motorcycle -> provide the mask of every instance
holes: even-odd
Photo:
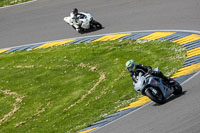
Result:
[[[85,13],[81,12],[79,13],[83,15],[80,15],[75,19],[70,16],[69,17],[65,17],[64,20],[65,22],[69,24],[76,30],[80,33],[82,33],[88,30],[93,29],[101,29],[102,27],[102,25],[100,23],[93,19],[93,16],[89,13]]]
[[[174,95],[178,95],[182,94],[182,88],[180,84],[176,81],[172,79],[171,83],[170,84],[165,82],[162,78],[154,76],[148,73],[144,75],[140,72],[138,77],[137,79],[137,83],[132,82],[135,87],[134,87],[137,92],[141,92],[141,94],[148,97],[153,101],[159,104],[164,104],[170,96]],[[158,67],[154,69],[154,71],[158,71]]]

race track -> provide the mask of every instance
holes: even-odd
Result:
[[[66,0],[39,0],[29,4],[0,9],[0,48],[5,48],[27,44],[75,37],[92,35],[118,32],[142,30],[175,29],[188,30],[195,30],[200,31],[200,0],[122,0]],[[153,103],[148,104],[143,108],[105,126],[94,131],[96,133],[169,133],[187,133],[191,132],[198,133],[200,132],[200,97],[200,91],[199,87],[200,79],[200,73],[191,80],[183,84],[183,87],[185,94],[168,102],[164,105],[158,106]],[[73,7],[76,7],[82,11],[86,11],[92,13],[96,20],[102,23],[105,28],[101,30],[81,35],[77,33],[68,25],[63,21],[63,17],[67,16]]]
[[[193,78],[193,79],[183,84],[184,95],[174,99],[163,105],[156,105],[155,103],[151,103],[141,109],[126,116],[106,126],[96,130],[94,133],[199,133],[200,131],[200,126],[199,128],[200,122],[200,97],[199,99],[200,91],[199,87],[200,79],[200,73]]]
[[[93,35],[101,34],[106,33],[111,33],[129,31],[146,30],[169,29],[194,30],[200,30],[200,13],[199,15],[200,7],[200,0],[131,0],[62,0],[38,0],[38,1],[23,5],[0,9],[0,48],[5,48],[27,44],[48,41],[63,39],[74,37]],[[73,29],[63,21],[63,18],[68,15],[75,6],[81,11],[85,11],[89,12],[93,15],[95,19],[102,23],[105,28],[102,30],[81,35],[79,34]]]

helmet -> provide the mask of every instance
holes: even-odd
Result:
[[[129,72],[134,71],[134,70],[136,66],[135,61],[132,59],[126,62],[126,67],[128,71]]]
[[[77,15],[78,13],[78,9],[76,8],[75,7],[72,11],[74,15]]]

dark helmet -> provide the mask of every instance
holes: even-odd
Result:
[[[77,15],[78,13],[78,9],[76,8],[75,7],[72,11],[74,15]]]

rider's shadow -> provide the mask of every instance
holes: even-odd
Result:
[[[168,98],[166,102],[162,104],[155,103],[153,106],[158,106],[163,105],[171,101],[184,95],[188,92],[187,91],[183,91],[181,94],[177,95],[172,95],[172,96]]]

